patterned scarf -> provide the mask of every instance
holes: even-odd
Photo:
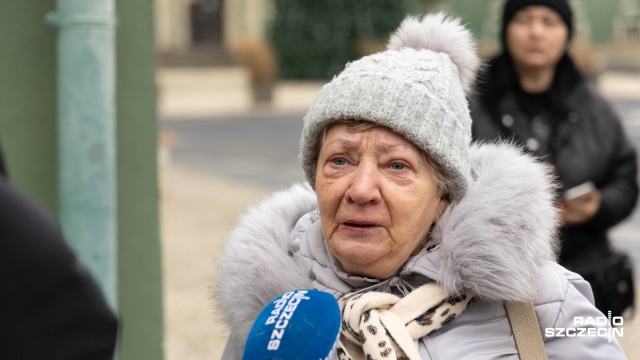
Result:
[[[439,285],[435,282],[431,282],[416,289],[403,298],[388,293],[372,292],[343,297],[339,302],[343,318],[340,338],[337,351],[339,360],[370,360],[386,359],[419,360],[420,356],[418,352],[418,340],[443,326],[451,321],[465,309],[470,298],[466,295],[456,296],[451,296]]]

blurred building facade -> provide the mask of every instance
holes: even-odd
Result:
[[[210,65],[234,63],[233,49],[236,43],[248,38],[254,41],[268,42],[272,24],[282,12],[278,13],[276,3],[286,6],[287,1],[269,0],[156,0],[157,47],[160,61],[165,64]],[[576,51],[587,67],[602,69],[640,69],[640,65],[636,60],[640,54],[640,0],[571,0],[574,7],[576,19]],[[486,56],[498,50],[499,17],[503,0],[401,0],[406,13],[420,14],[429,11],[441,10],[461,16],[479,38],[481,54]],[[326,3],[345,4],[346,0],[327,0]],[[291,5],[299,6],[306,2],[290,0]],[[309,37],[308,42],[318,41]],[[373,1],[359,2],[365,4]]]
[[[163,64],[193,65],[226,64],[235,62],[229,51],[229,47],[236,37],[248,35],[259,39],[263,38],[271,13],[269,5],[272,1],[256,0],[156,0],[156,42],[159,60]]]

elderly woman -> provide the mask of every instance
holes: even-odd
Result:
[[[298,185],[274,195],[243,216],[220,257],[215,294],[220,313],[232,331],[223,358],[240,359],[248,331],[261,309],[275,296],[294,289],[311,288],[331,293],[339,300],[343,318],[337,353],[338,359],[453,359],[518,358],[518,351],[504,304],[515,301],[533,303],[540,329],[575,328],[574,317],[603,317],[593,306],[589,283],[554,263],[557,211],[553,204],[554,184],[546,166],[508,145],[470,146],[471,121],[465,96],[479,66],[471,36],[459,23],[440,14],[418,19],[408,18],[392,37],[387,50],[352,63],[321,90],[306,117],[301,142],[301,162],[310,186]],[[546,332],[543,345],[550,358],[625,358],[617,342],[599,337],[556,337]],[[402,328],[387,326],[389,321],[370,323],[384,315]]]

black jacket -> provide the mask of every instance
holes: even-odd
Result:
[[[0,359],[33,360],[39,359],[90,360],[112,359],[115,351],[118,325],[116,316],[106,303],[100,290],[88,272],[78,261],[65,241],[55,220],[39,206],[8,184],[0,171],[0,309]]]
[[[503,55],[492,60],[480,80],[476,95],[470,99],[473,124],[473,139],[480,140],[506,139],[516,141],[526,149],[554,165],[563,190],[588,181],[593,181],[601,194],[601,207],[592,220],[581,226],[561,229],[561,263],[571,267],[574,262],[583,262],[594,256],[600,256],[608,250],[607,230],[629,216],[636,204],[638,193],[636,152],[627,138],[619,119],[611,107],[588,83],[579,73],[569,58],[565,56],[559,65],[550,93],[552,98],[554,130],[550,143],[550,153],[541,154],[536,147],[537,143],[533,141],[528,119],[525,114],[513,91],[513,81],[517,81],[508,56]]]

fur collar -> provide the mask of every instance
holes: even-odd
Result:
[[[471,173],[473,181],[466,195],[458,202],[450,205],[432,231],[432,240],[440,243],[441,257],[438,282],[451,292],[468,292],[481,299],[498,301],[535,299],[538,288],[537,280],[544,264],[556,258],[558,214],[553,204],[555,193],[555,183],[548,167],[509,144],[484,144],[471,146]],[[309,264],[290,248],[293,227],[304,214],[317,209],[316,195],[308,185],[296,185],[287,190],[279,192],[248,211],[230,234],[219,259],[215,285],[213,291],[221,317],[231,329],[236,344],[242,344],[254,320],[263,307],[277,295],[295,289],[311,287]]]

